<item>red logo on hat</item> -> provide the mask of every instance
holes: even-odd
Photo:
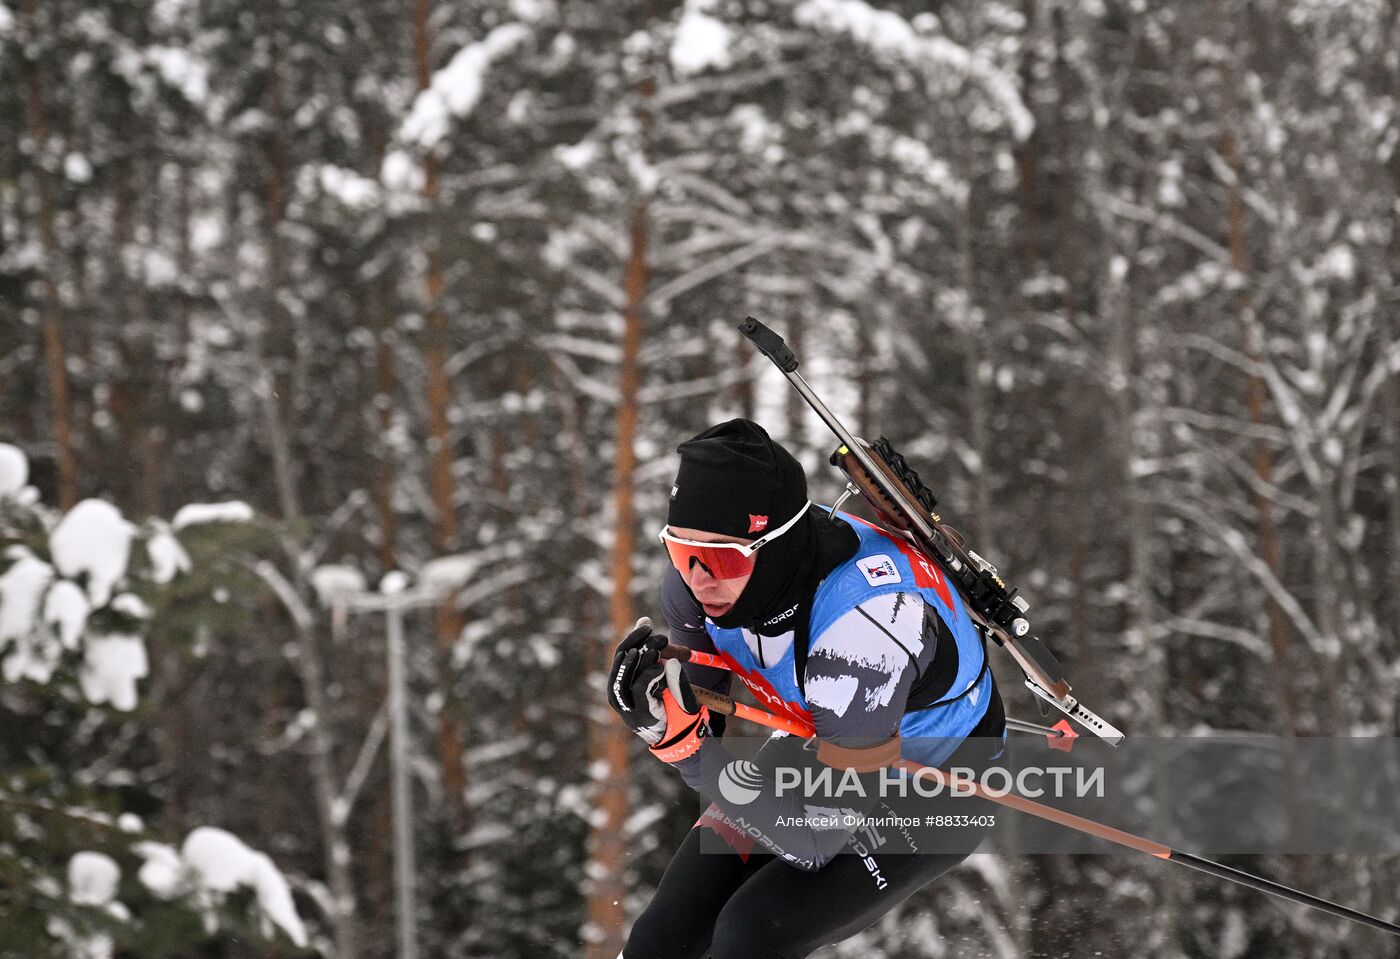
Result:
[[[748,532],[752,533],[764,531],[768,524],[768,516],[762,515],[749,514],[750,524]]]

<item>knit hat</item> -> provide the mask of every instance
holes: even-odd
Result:
[[[773,441],[759,425],[744,419],[734,419],[706,430],[676,448],[682,459],[672,492],[666,521],[673,527],[695,529],[723,535],[753,539],[788,522],[808,503],[807,484],[803,466],[785,449]],[[769,548],[785,537],[780,537],[764,548]]]

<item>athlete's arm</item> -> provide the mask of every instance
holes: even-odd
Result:
[[[817,749],[792,738],[777,740],[765,747],[759,772],[764,781],[755,797],[739,803],[726,796],[720,780],[735,758],[717,742],[703,742],[695,754],[674,764],[688,784],[718,805],[722,812],[769,850],[802,870],[819,869],[844,847],[860,816],[878,805],[884,772],[897,756],[897,732],[914,679],[934,652],[924,638],[924,603],[911,592],[897,605],[894,597],[877,597],[842,617],[813,642],[807,661],[806,694],[817,730]],[[729,795],[746,798],[748,793],[730,788]],[[786,788],[777,788],[786,769]]]
[[[900,592],[873,597],[845,614],[811,643],[805,673],[805,692],[819,739],[837,742],[891,735],[900,725],[912,685],[934,659],[937,651],[937,633],[925,616],[925,604],[916,592]]]
[[[704,626],[705,616],[702,607],[686,587],[680,574],[673,565],[668,564],[661,583],[661,606],[663,615],[669,627],[670,641],[695,651],[713,654],[717,651]],[[728,670],[685,664],[685,673],[691,684],[729,695],[732,675]]]

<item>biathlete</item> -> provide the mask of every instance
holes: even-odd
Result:
[[[889,767],[900,756],[928,765],[979,769],[999,756],[1005,742],[1005,716],[981,635],[939,567],[901,539],[853,517],[832,514],[809,503],[805,473],[796,459],[751,421],[737,419],[713,427],[679,446],[680,464],[660,538],[672,560],[661,585],[662,608],[674,643],[723,657],[730,670],[685,665],[660,655],[667,642],[645,618],[619,643],[608,680],[608,700],[624,721],[710,805],[675,853],[650,904],[634,924],[620,959],[797,959],[858,932],[972,853],[990,826],[989,804],[980,799],[890,789],[901,775]],[[692,684],[728,694],[734,676],[770,711],[804,720],[815,730],[814,740],[773,736],[752,761],[737,758],[719,740],[725,720],[697,703]]]

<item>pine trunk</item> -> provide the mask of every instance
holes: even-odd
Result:
[[[439,554],[451,553],[459,547],[452,469],[454,454],[450,423],[451,389],[446,368],[450,342],[449,324],[440,304],[445,282],[437,236],[430,236],[423,241],[426,262],[425,293],[427,316],[425,354],[429,458],[429,485],[436,515],[433,530],[433,546]],[[459,837],[468,829],[466,799],[465,736],[451,662],[452,651],[465,623],[454,594],[437,606],[435,617],[437,682],[443,705],[438,717],[437,748],[450,825]],[[430,86],[432,69],[430,20],[432,0],[415,0],[413,25],[416,82],[420,92]],[[430,152],[423,158],[424,180],[422,192],[429,214],[435,209],[438,189],[436,162]],[[430,218],[430,233],[436,232],[436,223]]]
[[[1280,725],[1295,736],[1302,732],[1295,687],[1290,631],[1286,613],[1272,597],[1265,600],[1269,641],[1272,652],[1271,667],[1273,682],[1278,694],[1275,700]],[[1279,538],[1273,517],[1273,503],[1264,491],[1273,483],[1274,455],[1266,440],[1254,440],[1250,456],[1251,467],[1259,481],[1259,489],[1254,495],[1255,523],[1261,558],[1274,576],[1280,575],[1282,562]],[[1250,275],[1244,227],[1244,211],[1239,182],[1240,168],[1234,136],[1228,129],[1221,136],[1221,152],[1235,179],[1228,185],[1227,232],[1232,267],[1242,278]],[[1261,375],[1248,373],[1245,385],[1245,404],[1251,426],[1259,427],[1266,423],[1266,388]],[[1246,355],[1256,359],[1243,319],[1244,311],[1249,308],[1246,296],[1242,293],[1236,308],[1241,316],[1241,335]]]
[[[640,199],[633,210],[630,232],[630,249],[624,276],[625,307],[621,365],[619,375],[620,396],[616,426],[616,455],[613,482],[614,529],[610,561],[611,579],[610,630],[592,659],[594,678],[588,689],[601,689],[599,678],[606,676],[614,644],[631,629],[635,619],[632,597],[632,556],[635,545],[634,484],[640,374],[638,359],[643,333],[643,301],[647,287],[648,208]],[[623,945],[626,858],[627,846],[623,828],[630,810],[628,793],[631,735],[606,709],[598,709],[589,717],[590,765],[598,791],[595,805],[600,814],[589,836],[589,875],[591,879],[587,902],[588,959],[614,959]]]
[[[1037,187],[1039,146],[1042,138],[1038,123],[1036,131],[1015,149],[1018,183],[1018,198],[1020,209],[1021,245],[1026,277],[1034,272],[1039,255],[1038,242]],[[1036,0],[1022,0],[1022,14],[1024,18],[1024,30],[1018,74],[1022,95],[1028,98],[1035,85],[1034,35],[1036,30]]]
[[[1251,273],[1245,227],[1245,214],[1242,190],[1242,166],[1232,128],[1238,115],[1231,69],[1223,67],[1221,154],[1232,176],[1227,185],[1227,241],[1232,269],[1245,281],[1236,303],[1244,355],[1253,361],[1259,360],[1249,330],[1249,303],[1248,283]],[[1292,655],[1290,629],[1286,613],[1270,595],[1265,600],[1278,723],[1295,737],[1303,733]],[[1282,579],[1282,560],[1280,540],[1273,517],[1273,503],[1265,491],[1273,486],[1274,454],[1265,439],[1255,439],[1250,455],[1251,467],[1259,481],[1253,497],[1256,528],[1262,560],[1274,577]],[[1266,385],[1259,373],[1246,373],[1246,408],[1251,426],[1260,427],[1266,423]],[[1329,678],[1325,663],[1320,677],[1328,700],[1328,717],[1319,717],[1318,729],[1326,729],[1336,716],[1335,678]],[[1307,861],[1301,857],[1291,856],[1287,859],[1294,884],[1306,885]],[[1213,9],[1223,35],[1230,33],[1219,0]],[[1293,769],[1294,758],[1291,753],[1285,758],[1289,769]],[[1311,942],[1306,933],[1302,933],[1300,945]]]
[[[26,108],[28,132],[40,160],[34,167],[37,186],[40,240],[44,253],[43,286],[43,324],[53,432],[56,454],[58,498],[63,510],[71,509],[78,500],[77,467],[74,449],[66,354],[63,331],[64,317],[57,275],[61,253],[57,237],[54,188],[47,165],[48,135],[43,81],[39,63],[31,61],[26,72]],[[32,43],[37,43],[40,28],[36,0],[24,0],[22,8],[27,32]]]
[[[265,362],[270,375],[264,398],[274,476],[282,516],[288,523],[296,524],[301,518],[291,437],[296,436],[291,369],[297,345],[281,302],[284,268],[281,232],[286,210],[287,171],[283,135],[284,120],[280,70],[280,52],[276,41],[270,44],[266,95],[272,126],[265,145],[267,166],[265,221],[267,252],[267,324],[263,346]]]
[[[958,240],[959,283],[965,297],[962,335],[964,339],[964,376],[966,384],[968,440],[975,458],[968,471],[971,495],[969,540],[984,556],[993,557],[998,555],[993,539],[991,516],[991,497],[986,468],[990,446],[988,381],[984,348],[986,332],[983,328],[983,318],[978,315],[977,268],[974,238],[979,224],[975,182],[971,182],[963,205]],[[976,169],[975,159],[969,146],[964,152],[964,168],[970,172]]]
[[[389,284],[387,278],[379,277],[373,283],[373,306],[378,324],[375,358],[375,390],[374,405],[378,434],[375,445],[378,457],[375,484],[375,498],[379,531],[378,554],[381,571],[386,572],[397,567],[397,520],[393,500],[395,476],[395,453],[391,441],[393,422],[395,375],[393,344],[394,331]]]
[[[1387,512],[1388,556],[1386,583],[1400,583],[1400,373],[1392,372],[1386,377],[1381,397],[1383,447],[1388,451],[1384,484]],[[1393,212],[1390,239],[1391,290],[1400,289],[1400,149],[1393,150],[1388,164],[1392,187],[1391,206]],[[1391,362],[1392,352],[1400,342],[1400,304],[1393,296],[1380,321],[1383,362]],[[1391,588],[1389,592],[1389,621],[1393,638],[1400,645],[1400,589]],[[1400,38],[1400,0],[1392,2],[1392,37]],[[1394,82],[1400,82],[1400,64],[1394,64],[1389,72]],[[1392,708],[1400,708],[1399,696]]]

